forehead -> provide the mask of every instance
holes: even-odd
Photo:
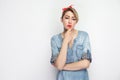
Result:
[[[75,17],[74,13],[70,11],[67,11],[65,14],[65,16],[71,16]]]

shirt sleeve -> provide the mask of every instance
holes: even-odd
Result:
[[[91,52],[91,48],[89,38],[89,36],[86,32],[86,34],[83,45],[84,47],[83,54],[82,55],[82,59],[86,59],[90,61],[91,63],[92,59]]]
[[[51,51],[52,53],[50,63],[53,64],[57,57],[59,52],[55,39],[55,37],[52,37],[51,40]]]

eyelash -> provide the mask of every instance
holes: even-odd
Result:
[[[71,20],[75,20],[77,19],[73,19]]]
[[[65,19],[70,19],[66,17],[65,17]],[[71,20],[75,20],[77,19],[73,19]]]
[[[65,17],[65,19],[70,19],[67,17]]]

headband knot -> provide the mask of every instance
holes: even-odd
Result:
[[[63,11],[67,10],[68,8],[72,8],[73,5],[71,5],[65,8],[62,8]]]

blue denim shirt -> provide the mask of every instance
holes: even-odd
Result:
[[[68,46],[67,53],[67,57],[66,64],[69,63],[76,62],[82,60],[82,59],[86,59],[90,60],[91,63],[92,60],[91,55],[91,51],[89,39],[88,33],[87,33],[83,31],[78,31],[78,35],[74,40],[72,48],[69,48]],[[76,70],[72,71],[66,70],[62,70],[58,72],[57,80],[89,80],[88,75],[87,69],[84,69],[80,70]],[[59,34],[55,35],[51,38],[51,44],[52,54],[50,62],[53,63],[54,63],[54,62],[59,54],[62,44],[63,40],[60,32]]]

